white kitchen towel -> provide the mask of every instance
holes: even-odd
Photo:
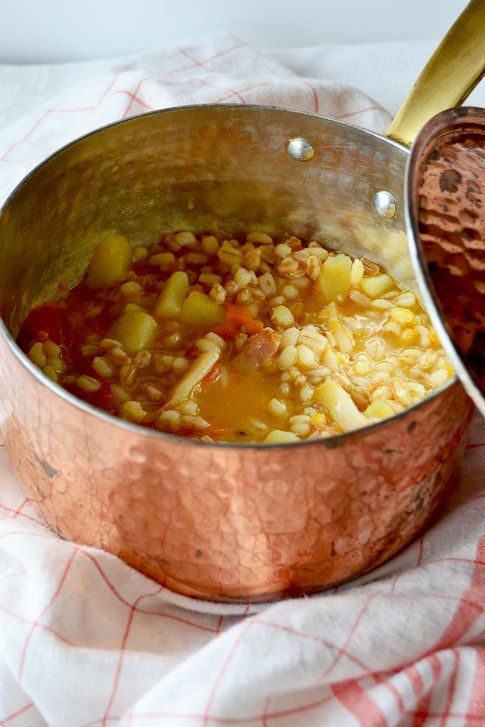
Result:
[[[461,480],[437,523],[392,561],[354,583],[312,598],[292,600],[253,609],[243,604],[229,606],[190,600],[165,590],[110,555],[61,540],[48,529],[12,473],[4,449],[0,450],[0,725],[11,727],[114,725],[185,727],[228,725],[271,726],[390,727],[396,725],[477,726],[485,723],[484,565],[485,561],[483,464],[485,460],[485,425],[477,417],[470,432]],[[334,79],[352,74],[350,64],[360,57],[358,76],[365,76],[365,59],[392,59],[392,48],[374,47],[343,52],[348,61],[331,64],[332,49],[288,53],[292,69],[227,34],[219,34],[134,57],[56,67],[0,68],[0,196],[2,200],[27,171],[62,144],[102,124],[155,108],[205,102],[268,103],[328,115],[383,132],[391,119],[385,97],[375,99]],[[396,57],[385,70],[402,87]],[[333,68],[330,80],[319,76],[323,64]]]

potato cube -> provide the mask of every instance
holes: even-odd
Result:
[[[173,318],[179,316],[181,311],[182,305],[186,297],[189,286],[189,280],[187,274],[181,271],[177,271],[171,275],[159,296],[154,311],[154,315],[158,318]]]
[[[95,289],[107,287],[111,286],[125,278],[129,269],[131,260],[131,249],[125,237],[117,234],[107,234],[101,240],[95,250],[88,269],[86,282],[89,288]]]
[[[390,405],[387,402],[377,399],[370,404],[364,412],[365,416],[369,418],[386,419],[390,417],[394,416],[394,412]]]
[[[329,379],[315,389],[314,396],[314,401],[324,406],[330,416],[344,431],[348,431],[360,428],[368,425],[368,419],[359,411],[351,397],[338,383]]]
[[[133,354],[147,347],[151,341],[155,333],[157,326],[156,322],[147,312],[141,310],[131,310],[120,317],[116,323],[113,332],[113,337],[120,342],[127,353]]]
[[[209,328],[222,322],[224,318],[224,308],[210,297],[199,291],[192,291],[182,304],[181,314],[182,319],[187,323],[194,326]]]
[[[393,282],[390,276],[386,274],[379,274],[377,275],[363,278],[360,284],[361,289],[363,293],[372,298],[377,298],[385,293],[393,286]]]
[[[351,287],[351,277],[352,261],[346,254],[339,254],[334,256],[329,256],[324,262],[322,266],[322,270],[317,280],[316,286],[318,293],[322,295],[327,303],[345,299],[345,298]]]

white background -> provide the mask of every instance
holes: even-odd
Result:
[[[302,46],[326,43],[352,43],[433,38],[440,38],[466,4],[466,0],[351,0],[0,0],[0,63],[33,63],[72,60],[109,56],[157,48],[167,42],[218,30],[232,31],[259,48]]]

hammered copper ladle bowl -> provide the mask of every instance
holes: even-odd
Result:
[[[410,541],[427,520],[456,474],[472,406],[456,379],[428,399],[392,419],[346,435],[306,443],[268,446],[200,443],[146,429],[95,410],[44,377],[14,343],[21,321],[33,305],[56,294],[59,285],[76,283],[84,271],[99,233],[113,227],[137,244],[150,241],[162,231],[182,228],[203,231],[219,225],[231,233],[263,229],[271,233],[322,237],[354,255],[364,255],[386,266],[403,285],[416,286],[408,253],[403,208],[403,180],[408,150],[399,142],[330,119],[275,108],[216,105],[168,109],[110,125],[65,147],[29,175],[9,197],[0,215],[0,307],[3,321],[0,333],[0,378],[3,433],[12,465],[53,530],[65,538],[106,549],[149,576],[184,594],[215,600],[269,600],[289,594],[309,593],[346,581],[384,561]],[[415,96],[434,88],[424,116],[459,102],[478,76],[477,65],[467,61],[452,84],[444,71],[457,42],[474,52],[476,18],[481,6],[474,0],[459,20],[420,79]],[[398,140],[412,140],[412,97],[390,133]]]

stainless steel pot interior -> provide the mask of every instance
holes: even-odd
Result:
[[[248,230],[263,230],[275,235],[298,235],[319,240],[355,255],[365,255],[384,265],[405,287],[416,287],[408,252],[403,211],[403,178],[408,150],[396,143],[365,130],[323,117],[275,108],[213,105],[168,109],[110,125],[65,147],[28,176],[5,204],[0,217],[0,241],[2,257],[0,272],[0,313],[14,337],[24,316],[32,306],[44,299],[57,296],[60,284],[72,285],[82,276],[100,232],[112,229],[126,235],[134,246],[157,239],[162,231],[186,228],[196,231],[222,229],[232,233]],[[314,146],[315,155],[307,162],[294,161],[287,152],[289,139],[302,136]],[[372,201],[376,191],[388,190],[397,202],[397,215],[391,219],[379,215]]]

